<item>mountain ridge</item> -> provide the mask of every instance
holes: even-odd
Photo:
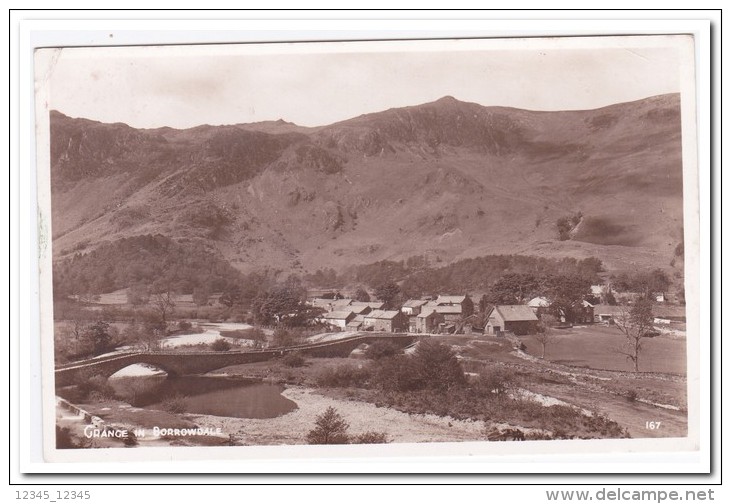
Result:
[[[674,93],[587,111],[531,111],[501,107],[487,107],[447,97],[426,104],[377,112],[311,129],[281,120],[249,124],[141,130],[119,123],[107,124],[51,112],[51,170],[55,259],[80,250],[92,250],[99,242],[150,233],[207,243],[243,272],[264,267],[299,272],[326,266],[345,267],[354,264],[426,254],[447,261],[492,253],[529,253],[555,257],[596,255],[613,268],[670,262],[674,248],[682,239],[682,170],[680,144],[680,96]],[[555,225],[557,218],[579,212],[585,215],[584,228],[570,241],[559,241]]]

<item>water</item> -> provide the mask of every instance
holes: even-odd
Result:
[[[291,412],[297,408],[296,403],[282,396],[283,386],[221,377],[210,377],[188,376],[180,377],[146,376],[144,377],[123,377],[110,379],[109,383],[118,395],[137,407],[162,410],[229,417],[262,419],[275,417]]]

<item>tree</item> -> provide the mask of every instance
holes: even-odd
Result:
[[[540,316],[540,319],[538,329],[535,338],[541,345],[542,350],[541,359],[545,358],[546,347],[553,341],[553,333],[554,329],[558,324],[558,319],[553,315],[545,313]]]
[[[159,316],[162,324],[165,325],[167,322],[167,317],[174,313],[175,305],[174,298],[174,294],[167,290],[166,291],[158,292],[152,295],[152,305],[155,311]]]
[[[264,290],[252,303],[253,314],[258,322],[263,325],[278,325],[290,327],[308,326],[315,324],[318,318],[322,316],[324,309],[317,307],[312,307],[304,302],[305,293],[304,289],[296,289],[290,286],[284,285]]]
[[[92,347],[94,355],[102,354],[113,349],[112,340],[112,336],[109,323],[105,321],[98,321],[88,327],[87,335]]]
[[[354,300],[361,302],[370,302],[371,300],[370,296],[366,290],[362,287],[359,287],[356,291],[353,297]]]
[[[399,286],[393,282],[388,282],[380,285],[375,289],[375,293],[376,297],[385,303],[387,308],[390,308],[400,292]]]
[[[145,285],[141,284],[137,284],[128,288],[126,294],[127,302],[135,307],[145,305],[149,302],[150,296],[149,288]]]
[[[193,290],[192,297],[193,302],[198,306],[207,306],[209,301],[210,295],[210,290],[205,286],[199,286]]]
[[[349,425],[334,407],[328,407],[323,413],[316,418],[315,427],[313,430],[309,431],[306,437],[308,444],[318,445],[331,444],[347,444],[349,440],[348,431]]]
[[[219,352],[223,352],[227,351],[231,349],[231,344],[226,340],[222,338],[217,338],[211,345],[211,350]]]
[[[614,317],[615,326],[624,335],[626,339],[624,347],[617,350],[633,363],[634,371],[639,372],[639,359],[645,338],[650,337],[654,329],[653,324],[652,302],[648,299],[644,298],[639,298],[631,308],[624,307],[620,313]]]
[[[504,304],[522,304],[533,296],[538,291],[538,281],[535,275],[527,273],[509,273],[500,277],[492,286],[486,300],[490,303],[495,305]]]
[[[451,347],[443,344],[428,340],[423,340],[418,344],[412,357],[415,365],[415,371],[421,383],[422,387],[435,390],[448,390],[465,384],[464,372],[460,363]]]
[[[238,286],[234,286],[225,290],[219,298],[219,302],[225,306],[230,308],[241,300],[241,291]]]

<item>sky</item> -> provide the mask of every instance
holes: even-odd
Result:
[[[47,105],[72,117],[81,117],[107,122],[122,122],[138,128],[170,127],[185,128],[203,124],[231,124],[283,119],[304,126],[326,125],[367,113],[430,102],[449,95],[463,101],[536,110],[586,110],[680,90],[678,53],[675,47],[644,38],[637,43],[624,36],[618,40],[528,39],[441,42],[229,45],[105,48],[66,48],[37,55],[36,82],[48,84]]]

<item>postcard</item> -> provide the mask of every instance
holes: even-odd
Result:
[[[699,449],[699,397],[698,174],[693,35],[521,38],[40,48],[35,51],[37,166],[40,226],[44,453],[47,461],[164,460],[442,455],[661,452]]]

